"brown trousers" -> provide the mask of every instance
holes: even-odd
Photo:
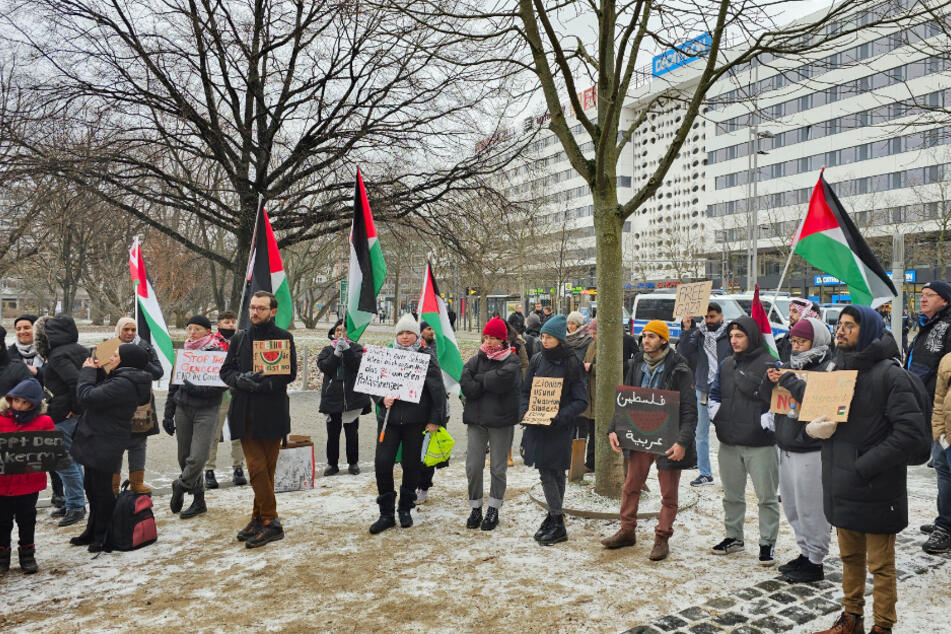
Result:
[[[637,451],[625,451],[626,476],[622,494],[620,516],[622,529],[634,530],[637,523],[637,516],[641,492],[651,467],[659,455]],[[678,509],[678,490],[681,470],[658,470],[657,473],[660,486],[662,503],[655,534],[660,537],[669,538],[673,533],[673,525]]]
[[[241,441],[248,469],[248,475],[254,494],[254,500],[252,518],[263,522],[267,522],[278,517],[274,487],[274,478],[276,466],[281,444],[281,439],[258,440],[245,436]]]
[[[870,534],[839,528],[837,530],[841,558],[843,565],[843,605],[846,611],[855,614],[863,614],[865,601],[866,564],[873,577],[873,612],[875,625],[890,630],[897,621],[896,607],[897,597],[897,580],[895,562],[895,535]]]

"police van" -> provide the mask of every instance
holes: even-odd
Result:
[[[774,293],[770,291],[766,292],[760,291],[760,299],[768,315],[773,335],[775,339],[787,336],[790,327],[788,321],[789,307],[792,296],[787,292],[780,292],[776,297],[775,307],[773,304]],[[746,293],[730,294],[722,296],[736,300],[746,314],[750,315],[754,293]]]
[[[643,293],[636,295],[632,311],[632,325],[631,334],[637,337],[641,334],[645,325],[652,320],[657,319],[665,322],[669,329],[672,342],[678,341],[681,333],[681,321],[672,319],[676,296],[676,291],[666,291]],[[725,322],[729,322],[746,314],[738,302],[734,299],[719,295],[710,295],[710,301],[715,302],[721,306]]]

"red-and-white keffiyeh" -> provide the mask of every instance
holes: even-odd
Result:
[[[217,335],[212,332],[208,332],[210,333],[201,338],[196,340],[187,339],[184,343],[184,348],[187,350],[204,350],[210,347],[217,348]]]
[[[801,298],[794,298],[790,300],[790,306],[795,308],[796,311],[800,314],[801,318],[813,318],[820,319],[820,315],[814,310],[812,302]]]
[[[485,354],[488,359],[492,360],[501,361],[505,359],[514,352],[514,349],[500,343],[498,346],[490,346],[484,342],[480,347],[481,351]]]

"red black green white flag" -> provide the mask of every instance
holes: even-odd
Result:
[[[170,378],[175,359],[174,347],[153,287],[150,282],[137,236],[133,241],[129,254],[130,273],[135,291],[135,316],[138,336],[149,343],[155,351],[165,373],[163,377]]]
[[[760,299],[760,290],[758,284],[756,284],[751,309],[751,317],[757,324],[762,335],[763,345],[770,354],[777,359],[780,358],[773,334],[771,329],[771,325],[764,307]]]
[[[435,333],[437,359],[441,369],[447,392],[454,393],[459,393],[459,383],[463,366],[463,362],[449,317],[447,305],[440,293],[435,279],[432,273],[431,263],[427,259],[427,265],[421,294],[419,302],[419,319],[428,323]]]
[[[242,306],[239,315],[239,328],[247,328],[250,324],[248,309],[253,292],[266,291],[274,294],[279,305],[273,322],[279,327],[286,329],[291,323],[293,312],[293,304],[289,287],[277,243],[268,215],[262,202],[259,206],[252,243],[245,288],[242,299]]]
[[[826,273],[834,276],[848,285],[853,304],[870,306],[874,308],[891,301],[897,296],[896,289],[843,207],[821,172],[812,194],[807,213],[792,241],[793,250],[810,264]]]
[[[377,311],[376,299],[386,277],[386,267],[361,173],[358,168],[355,182],[354,203],[354,215],[349,239],[350,245],[350,254],[345,324],[348,339],[357,342]]]

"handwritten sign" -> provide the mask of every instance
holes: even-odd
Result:
[[[551,425],[551,419],[558,414],[564,378],[544,377],[535,376],[533,380],[528,409],[522,420],[522,424]]]
[[[94,350],[94,357],[100,364],[107,374],[113,369],[113,365],[108,362],[118,350],[119,346],[123,343],[119,338],[115,337],[104,341],[98,344]]]
[[[798,409],[800,404],[795,400],[790,392],[777,384],[773,389],[771,394],[770,411],[775,414],[787,415],[794,419],[798,418]],[[808,377],[813,372],[803,371],[795,371],[787,368],[780,370],[781,375],[790,372],[794,372],[796,377],[804,381],[808,381]]]
[[[682,283],[677,288],[673,316],[674,320],[706,314],[713,285],[713,280],[690,283]]]
[[[176,359],[171,383],[177,385],[183,384],[186,379],[194,385],[207,386],[226,387],[225,383],[219,378],[220,369],[228,353],[221,351],[177,350]]]
[[[617,385],[614,420],[620,445],[625,449],[658,454],[664,454],[676,441],[679,431],[679,392],[674,391]]]
[[[0,475],[23,474],[60,470],[68,467],[70,461],[62,431],[25,431],[0,433]]]
[[[380,397],[394,397],[400,400],[415,403],[419,403],[431,357],[428,353],[423,353],[371,345],[366,347],[362,357],[354,388],[358,392]]]
[[[253,371],[261,372],[265,375],[291,375],[291,341],[286,339],[280,340],[265,340],[253,341],[252,357],[253,361]]]
[[[830,372],[813,372],[807,382],[799,415],[799,421],[810,421],[820,416],[825,416],[828,420],[843,422],[847,420],[856,382],[858,370],[842,370]]]

